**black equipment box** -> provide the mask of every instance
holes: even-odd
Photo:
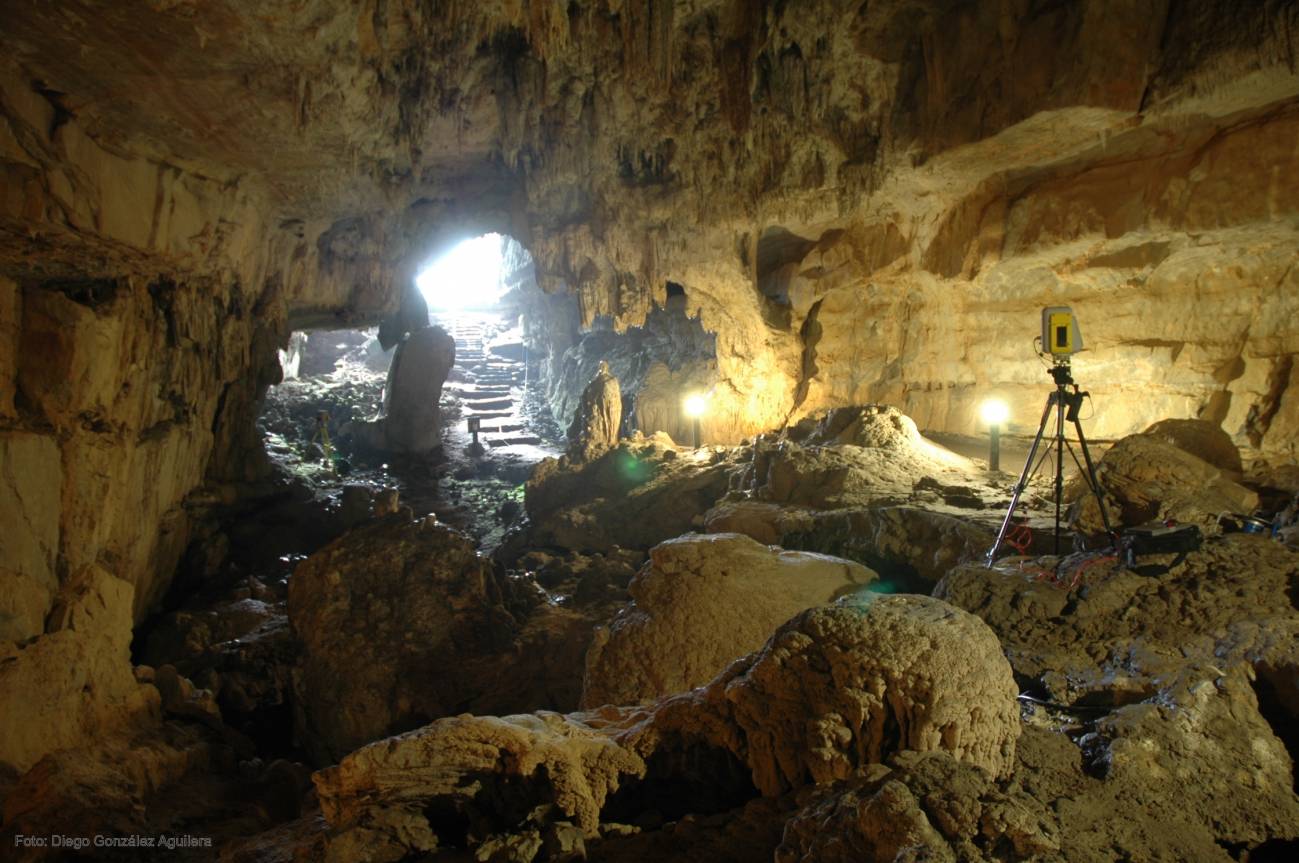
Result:
[[[1121,544],[1127,565],[1138,572],[1148,569],[1164,571],[1179,564],[1189,552],[1198,550],[1203,545],[1203,535],[1198,525],[1188,524],[1166,525],[1160,521],[1124,529]],[[1135,568],[1136,558],[1152,555],[1163,555],[1178,554],[1177,559],[1167,567]]]

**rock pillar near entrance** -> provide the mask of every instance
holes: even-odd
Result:
[[[601,361],[597,372],[584,391],[579,405],[567,433],[569,458],[575,461],[589,460],[617,443],[622,418],[622,401],[619,383],[605,362]]]
[[[455,344],[451,336],[440,327],[426,327],[415,331],[397,347],[388,375],[385,391],[383,437],[386,449],[396,452],[419,453],[430,451],[440,445],[440,417],[439,402],[443,385],[455,361]]]

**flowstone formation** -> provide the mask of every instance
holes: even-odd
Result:
[[[508,847],[510,859],[530,861],[563,829],[575,827],[587,842],[624,833],[610,818],[631,797],[651,797],[672,788],[740,803],[758,793],[777,798],[789,790],[853,777],[898,750],[943,751],[996,777],[1010,770],[1019,727],[1010,672],[993,636],[979,620],[941,602],[923,597],[881,597],[872,602],[811,609],[781,627],[762,649],[737,663],[702,689],[640,711],[611,707],[589,714],[445,718],[420,731],[368,746],[314,777],[331,830],[326,859],[390,859],[452,845],[487,855]]]
[[[877,576],[859,564],[820,555],[767,548],[739,534],[686,535],[651,548],[648,563],[628,585],[633,600],[608,627],[599,629],[587,653],[582,704],[590,709],[604,704],[629,705],[680,692],[706,683],[731,661],[759,647],[773,629],[797,611],[868,589]]]

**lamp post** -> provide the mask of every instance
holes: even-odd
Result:
[[[989,469],[993,472],[999,472],[1000,440],[1000,426],[1005,423],[1009,415],[1009,409],[1005,402],[999,399],[993,398],[984,401],[981,407],[981,415],[984,422],[988,424],[990,440]]]
[[[704,395],[696,393],[686,397],[683,403],[685,413],[693,419],[694,448],[698,449],[701,445],[701,418],[707,407],[707,401]]]

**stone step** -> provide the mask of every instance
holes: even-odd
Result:
[[[461,413],[464,418],[472,417],[476,417],[481,420],[486,419],[498,419],[509,418],[515,416],[512,411],[465,411]]]
[[[465,407],[477,411],[509,408],[513,406],[513,400],[509,398],[467,398],[461,399]]]
[[[541,439],[534,435],[516,435],[514,436],[499,438],[490,438],[486,441],[491,447],[495,448],[516,445],[537,445],[541,443]]]

